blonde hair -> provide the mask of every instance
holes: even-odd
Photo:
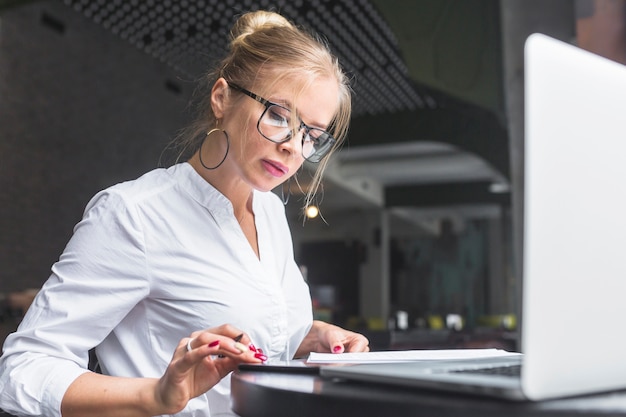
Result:
[[[229,52],[219,64],[216,70],[203,77],[196,92],[198,98],[195,119],[175,140],[174,145],[179,151],[177,162],[181,159],[190,157],[199,147],[206,133],[218,124],[211,107],[210,92],[213,85],[218,78],[222,77],[229,81],[246,88],[256,84],[265,91],[254,91],[262,96],[275,85],[288,79],[312,82],[315,78],[323,77],[336,78],[339,88],[338,109],[328,128],[337,141],[334,147],[318,165],[305,198],[305,206],[310,204],[318,189],[330,156],[342,143],[347,133],[351,114],[351,93],[348,79],[326,42],[317,35],[295,25],[278,13],[266,11],[257,11],[243,14],[232,27]],[[306,82],[301,88],[306,88]]]

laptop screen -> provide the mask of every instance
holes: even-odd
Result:
[[[525,53],[525,154],[522,343],[524,358],[523,388],[530,396],[540,398],[562,392],[574,393],[625,386],[626,357],[623,353],[622,321],[626,315],[626,256],[626,122],[626,67],[545,35],[534,34],[527,40]]]

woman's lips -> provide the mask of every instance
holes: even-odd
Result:
[[[288,173],[288,168],[284,165],[280,163],[275,161],[263,160],[262,162],[267,172],[268,172],[275,177],[281,177]]]

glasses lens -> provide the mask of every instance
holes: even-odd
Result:
[[[303,140],[303,154],[304,158],[311,162],[317,163],[330,151],[336,140],[327,132],[316,128],[310,128],[308,131]]]
[[[288,109],[279,105],[272,104],[266,108],[258,122],[258,130],[265,138],[276,143],[281,143],[289,140],[292,136],[292,130],[297,127],[292,126],[291,111]],[[316,128],[300,127],[305,129],[302,146],[302,153],[304,158],[311,162],[317,163],[329,152],[336,140],[326,131]]]
[[[289,138],[291,133],[291,111],[279,105],[270,105],[264,112],[259,120],[258,125],[259,132],[268,139],[275,142],[282,142]]]

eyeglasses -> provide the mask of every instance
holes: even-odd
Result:
[[[285,107],[265,99],[231,82],[227,82],[230,87],[248,96],[264,105],[265,109],[261,115],[257,123],[257,128],[260,134],[265,138],[275,143],[283,143],[288,141],[298,132],[304,130],[302,142],[302,154],[305,159],[310,162],[315,163],[319,162],[332,148],[337,141],[331,134],[324,130],[306,125],[302,120],[299,124],[292,125],[291,115],[291,111]]]

